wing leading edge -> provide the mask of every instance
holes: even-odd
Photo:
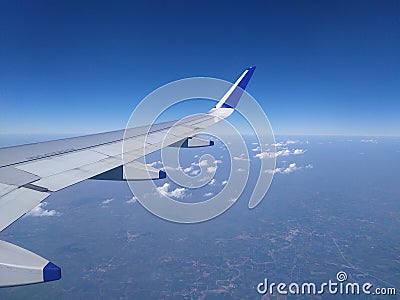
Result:
[[[136,161],[141,157],[167,146],[198,147],[213,145],[212,141],[203,140],[195,136],[199,131],[216,123],[232,114],[254,72],[255,67],[247,68],[216,105],[208,112],[180,120],[156,124],[127,130],[122,130],[79,137],[12,147],[0,148],[0,232],[35,207],[52,193],[87,179],[126,180],[136,180],[165,178],[166,174],[161,170],[147,168]],[[9,286],[29,284],[55,280],[61,278],[61,269],[43,258],[27,250],[0,240],[0,286]],[[124,168],[134,168],[134,178],[124,178]]]

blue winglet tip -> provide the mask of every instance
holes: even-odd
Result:
[[[248,71],[246,76],[248,79],[249,80],[253,74],[256,68],[256,66],[253,66],[246,69]]]
[[[166,172],[162,170],[160,170],[159,173],[159,179],[165,179],[166,177]]]
[[[229,95],[228,99],[226,99],[225,103],[220,107],[225,108],[236,108],[237,105],[243,93],[247,86],[247,85],[251,78],[253,74],[256,67],[252,65],[252,67],[246,69],[247,72],[238,84],[238,88],[237,88]]]
[[[43,268],[43,278],[44,282],[59,280],[61,277],[61,268],[50,262]]]

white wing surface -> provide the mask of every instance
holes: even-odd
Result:
[[[234,110],[256,67],[251,67],[244,72],[213,109],[205,113],[179,120],[131,129],[58,140],[4,148],[0,148],[0,232],[31,210],[52,193],[87,179],[134,180],[165,178],[166,172],[142,165],[137,160],[148,154],[167,146],[176,146],[195,147],[212,145],[213,142],[195,137],[195,134],[229,116]],[[56,280],[61,277],[61,270],[55,265],[35,254],[27,250],[0,240],[0,286],[11,286]],[[134,172],[128,172],[132,178],[126,178],[123,168],[134,168]]]

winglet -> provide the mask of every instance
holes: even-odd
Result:
[[[256,67],[254,66],[245,70],[242,74],[223,97],[221,99],[214,108],[235,108],[237,105],[245,89],[253,74]]]

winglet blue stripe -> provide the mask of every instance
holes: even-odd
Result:
[[[254,66],[247,69],[245,71],[247,70],[247,72],[243,78],[241,80],[238,85],[235,89],[229,96],[226,100],[222,105],[221,108],[235,108],[237,105],[245,89],[246,89],[247,85],[251,78],[256,68],[255,66]]]
[[[244,77],[240,82],[238,85],[238,86],[244,90],[245,90],[247,85],[253,74],[256,68],[255,66],[254,66],[247,69],[248,71],[246,75]]]

